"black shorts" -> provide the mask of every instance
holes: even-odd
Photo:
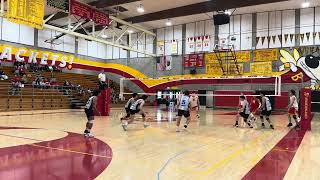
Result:
[[[184,116],[186,118],[190,117],[190,112],[188,111],[180,110],[179,108],[178,113],[179,118],[180,117]]]
[[[85,109],[85,111],[88,121],[90,117],[94,117],[94,111],[89,109]]]
[[[249,118],[249,114],[245,114],[244,112],[241,112],[239,113],[242,118],[247,119]]]
[[[263,116],[270,116],[271,115],[271,111],[263,110],[261,112],[262,117]]]
[[[140,110],[131,110],[130,108],[130,115],[132,115],[136,114],[140,112]]]

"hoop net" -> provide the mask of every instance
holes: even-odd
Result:
[[[255,93],[260,91],[267,92],[267,96],[281,96],[281,77],[279,76],[272,77],[260,76],[255,76],[253,77],[230,77],[208,78],[181,78],[177,79],[169,78],[163,78],[155,79],[149,78],[145,79],[131,78],[124,78],[120,79],[120,97],[128,96],[133,93],[143,94],[150,95],[159,96],[159,92],[163,96],[170,96],[173,94],[181,93],[182,91],[187,90],[196,94],[199,96],[238,96],[243,93],[247,96],[259,96]]]

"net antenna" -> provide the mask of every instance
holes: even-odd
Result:
[[[132,94],[134,92],[139,94],[152,95],[157,95],[157,91],[184,90],[188,90],[191,92],[197,92],[200,90],[212,91],[215,93],[207,94],[198,94],[198,96],[238,96],[242,93],[233,93],[236,92],[241,92],[246,93],[246,96],[260,96],[255,92],[264,91],[272,92],[267,95],[270,96],[281,96],[281,76],[248,76],[244,77],[240,76],[235,76],[233,77],[228,76],[224,77],[192,78],[179,78],[175,79],[171,78],[160,78],[156,79],[150,78],[120,78],[120,98],[122,98],[126,95]],[[131,84],[138,81],[145,83],[153,84],[151,92],[145,92],[141,89],[131,89],[129,88],[135,85]],[[206,84],[199,84],[198,87],[196,85],[198,80],[206,81]],[[171,82],[170,85],[166,86],[167,82]],[[164,95],[171,95],[169,94],[161,93]],[[193,80],[194,84],[189,82]],[[189,89],[190,86],[193,89]]]

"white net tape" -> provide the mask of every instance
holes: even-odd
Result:
[[[196,78],[160,78],[156,79],[150,78],[120,78],[120,98],[130,94],[135,93],[149,95],[158,95],[160,91],[162,95],[172,95],[172,93],[180,93],[185,90],[196,93],[199,96],[238,96],[241,94],[233,92],[242,92],[246,93],[246,96],[257,96],[254,92],[261,91],[267,91],[269,92],[268,96],[281,96],[281,76],[270,77],[264,76],[240,77],[236,76],[234,77],[230,77]],[[200,90],[212,93],[198,94],[199,90]],[[198,83],[201,81],[203,83]]]

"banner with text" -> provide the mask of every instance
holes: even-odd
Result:
[[[204,67],[204,55],[202,54],[191,54],[189,55],[185,55],[184,58],[184,67],[187,68],[200,67]]]
[[[250,71],[251,75],[260,75],[271,76],[272,74],[272,62],[270,61],[268,62],[260,62],[250,63]]]
[[[29,1],[23,0],[8,0],[7,3],[7,17],[9,21],[14,23],[23,24],[39,29],[43,29],[44,6],[44,1],[42,0],[27,0]]]
[[[210,75],[219,76],[223,75],[223,72],[221,67],[220,64],[216,63],[212,64],[206,64],[206,74]],[[225,64],[222,65],[222,66],[225,71],[226,71],[228,67],[228,70],[229,74],[237,75],[238,73],[237,69],[235,64],[229,64],[228,66]],[[243,74],[243,64],[238,64],[238,69],[239,67],[240,74]]]
[[[279,60],[278,55],[278,49],[264,49],[262,50],[254,50],[254,61],[274,61]]]
[[[235,53],[237,60],[237,62],[250,62],[251,56],[251,52],[249,51],[239,51],[235,52]],[[217,55],[214,53],[209,53],[205,54],[205,60],[207,64],[216,63],[218,63]],[[224,53],[226,52],[224,52],[219,55],[223,56],[227,56],[225,55],[232,56],[230,53],[232,52]]]

